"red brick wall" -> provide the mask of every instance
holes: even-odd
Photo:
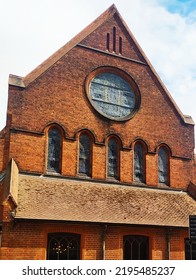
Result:
[[[48,233],[61,232],[66,232],[81,234],[81,259],[92,260],[97,260],[102,259],[102,240],[104,225],[72,224],[51,224],[43,222],[18,222],[14,223],[3,223],[4,233],[2,241],[2,245],[0,259],[46,259],[47,241]],[[110,260],[114,260],[123,259],[123,235],[144,235],[149,237],[149,258],[156,260],[168,259],[167,244],[167,230],[163,228],[159,228],[123,226],[113,226],[109,225],[106,230],[105,247],[105,259]],[[170,246],[171,250],[170,253],[170,259],[184,259],[184,238],[188,237],[188,230],[177,229],[171,231],[170,235],[171,235]]]
[[[14,158],[20,170],[25,171],[37,172],[43,174],[46,170],[47,146],[47,134],[39,135],[34,135],[22,133],[11,133],[10,158]],[[170,187],[186,189],[189,183],[192,179],[192,161],[179,158],[170,157]],[[79,147],[78,136],[76,140],[70,140],[63,137],[62,150],[62,164],[61,173],[65,176],[78,176],[78,159]],[[92,178],[97,179],[107,179],[106,165],[107,149],[107,137],[106,140],[102,145],[93,144],[92,153],[93,151],[92,164]],[[133,150],[129,149],[122,149],[120,152],[120,181],[123,183],[133,183]],[[158,182],[158,158],[156,153],[147,153],[146,160],[146,184],[152,186],[157,186]]]
[[[190,171],[191,161],[183,158],[184,157],[192,158],[193,152],[194,141],[193,134],[193,126],[187,125],[182,125],[182,121],[152,74],[148,67],[118,58],[105,55],[78,47],[71,51],[38,79],[22,91],[10,86],[9,99],[9,111],[12,115],[12,127],[28,130],[42,133],[48,124],[52,122],[56,122],[60,124],[65,131],[65,138],[63,139],[62,166],[62,174],[72,176],[77,175],[78,141],[69,140],[74,139],[77,132],[83,128],[87,128],[94,133],[96,142],[93,148],[93,178],[105,179],[106,175],[106,147],[98,144],[106,144],[107,136],[112,133],[121,137],[123,146],[121,153],[121,167],[120,178],[122,182],[132,182],[133,164],[133,152],[129,150],[136,138],[140,138],[144,140],[148,147],[148,151],[146,159],[146,180],[148,185],[157,186],[157,155],[154,153],[160,143],[166,143],[170,148],[172,152],[172,157],[170,163],[170,179],[171,187],[182,188],[186,188],[192,176]],[[132,76],[136,81],[140,89],[141,95],[141,106],[139,111],[131,120],[121,123],[114,122],[103,118],[92,108],[86,96],[84,85],[85,77],[93,70],[100,65],[109,65],[121,68]],[[10,153],[9,158],[13,157],[19,165],[19,169],[43,173],[45,169],[47,138],[45,134],[41,135],[20,133],[12,133],[11,140]]]
[[[10,88],[9,111],[12,112],[12,126],[33,131],[42,131],[47,124],[54,121],[60,123],[65,129],[67,137],[73,137],[78,130],[82,128],[87,128],[94,131],[98,141],[102,142],[106,135],[111,132],[121,135],[124,147],[128,147],[137,137],[141,137],[148,145],[150,151],[154,151],[159,143],[164,142],[171,148],[173,155],[178,156],[192,157],[194,144],[193,133],[193,127],[189,125],[181,125],[182,121],[156,81],[148,67],[118,58],[97,53],[81,48],[75,48],[59,61],[38,79],[22,91],[18,91],[14,88]],[[139,111],[131,120],[121,123],[110,121],[99,116],[90,105],[85,93],[84,84],[87,75],[96,68],[104,65],[109,65],[121,68],[132,76],[136,81],[140,89],[141,95],[141,106]]]

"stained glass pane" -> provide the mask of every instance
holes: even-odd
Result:
[[[90,87],[90,91],[92,102],[96,109],[101,113],[107,117],[114,119],[122,119],[130,114],[134,110],[135,104],[135,95],[131,87],[128,82],[119,76],[115,74],[111,73],[103,73],[96,76],[91,82]]]
[[[143,146],[141,144],[137,143],[134,148],[134,180],[141,182],[144,182],[145,180],[145,162]]]
[[[79,173],[84,174],[90,176],[91,172],[91,144],[90,137],[88,135],[84,134],[83,133],[80,137],[79,150]]]
[[[118,179],[119,175],[119,157],[118,144],[115,139],[110,139],[108,143],[108,175],[109,177],[113,177],[117,179]]]
[[[192,242],[190,242],[190,239],[185,239],[185,260],[196,260],[196,243]]]
[[[168,164],[169,164],[168,154],[164,147],[161,147],[158,152],[158,175],[159,183],[163,183],[167,185],[169,184],[169,168]]]
[[[128,236],[124,236],[123,249],[123,255],[124,253],[123,259],[126,260],[148,260],[149,258],[149,241],[148,237],[144,236],[136,235],[126,235]]]
[[[48,154],[47,169],[51,171],[58,172],[60,172],[60,167],[61,149],[61,135],[59,130],[55,128],[52,129],[51,128],[48,134]]]
[[[80,235],[76,234],[57,233],[55,234],[51,234],[49,235],[48,246],[47,259],[52,260],[79,260],[80,258]]]

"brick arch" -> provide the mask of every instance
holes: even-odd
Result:
[[[48,132],[51,128],[55,128],[59,129],[60,133],[61,131],[62,137],[66,138],[66,131],[64,127],[64,126],[57,122],[49,122],[44,128],[42,131],[47,134]]]
[[[110,133],[106,135],[103,141],[106,145],[111,138],[112,138],[116,139],[119,145],[119,148],[122,149],[123,148],[123,144],[122,137],[118,134],[114,133]]]
[[[172,157],[172,150],[169,145],[163,142],[162,142],[158,143],[158,144],[155,148],[155,152],[158,153],[158,150],[163,147],[164,149],[165,147],[165,149],[170,157],[171,155]]]
[[[94,132],[94,131],[91,130],[87,128],[82,128],[78,130],[77,130],[74,135],[74,139],[78,139],[81,134],[88,134],[86,135],[90,136],[91,139],[94,143],[97,142],[97,137]]]
[[[134,146],[138,143],[142,144],[144,148],[146,153],[150,152],[149,151],[149,146],[147,142],[148,141],[146,141],[141,138],[135,138],[133,142],[131,143],[130,148],[133,149],[134,149]]]

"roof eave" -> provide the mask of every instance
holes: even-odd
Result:
[[[186,225],[182,224],[178,224],[176,225],[163,223],[158,224],[148,223],[137,223],[139,224],[133,223],[120,222],[102,221],[98,221],[72,220],[58,220],[42,218],[25,217],[19,216],[18,217],[16,213],[16,216],[13,218],[17,221],[23,221],[42,222],[51,223],[49,222],[56,223],[74,223],[79,224],[77,223],[84,224],[104,224],[118,226],[131,226],[150,227],[156,227],[183,228],[188,228],[188,224]]]
[[[23,81],[24,78],[20,76],[10,74],[9,77],[8,85],[9,84],[11,86],[15,86],[23,88],[25,88],[25,85]]]

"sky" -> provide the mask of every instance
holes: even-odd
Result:
[[[187,115],[191,115],[196,124],[196,0],[83,0],[0,0],[0,130],[5,126],[7,105],[8,87],[8,80],[9,74],[21,76],[25,76],[61,47],[65,44],[113,4],[115,4],[121,15],[129,27],[138,42],[183,114]]]

